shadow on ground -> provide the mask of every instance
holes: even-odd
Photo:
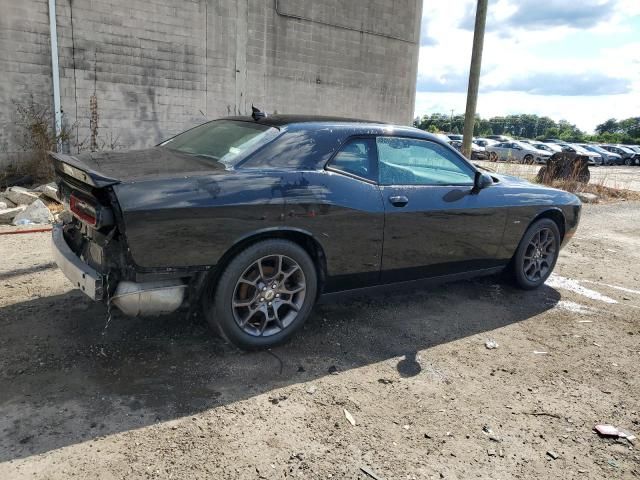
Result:
[[[0,462],[30,456],[113,433],[125,431],[197,413],[207,409],[245,399],[281,387],[322,377],[332,370],[343,371],[398,357],[397,370],[402,377],[417,375],[421,368],[415,353],[437,345],[526,320],[553,307],[561,297],[558,292],[546,286],[534,292],[519,291],[488,278],[472,282],[461,282],[427,291],[391,295],[373,300],[352,300],[347,303],[317,306],[304,328],[291,343],[268,352],[242,353],[212,337],[205,323],[178,314],[154,319],[130,319],[115,313],[105,333],[106,308],[102,305],[89,303],[78,291],[16,304],[0,308]]]

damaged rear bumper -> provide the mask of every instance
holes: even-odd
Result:
[[[153,316],[171,313],[179,308],[183,303],[187,286],[181,279],[139,283],[123,281],[118,283],[111,301],[117,307],[125,314],[131,316]],[[102,301],[107,296],[105,275],[98,272],[76,255],[66,242],[61,223],[53,226],[52,234],[53,252],[55,261],[67,278],[79,289],[94,301]]]
[[[99,301],[104,298],[104,281],[103,276],[94,269],[80,259],[71,249],[68,245],[64,237],[62,224],[54,224],[52,231],[52,247],[55,262],[69,280],[79,289],[93,300]]]

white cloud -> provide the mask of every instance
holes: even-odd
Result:
[[[484,117],[514,113],[535,113],[569,121],[590,132],[598,124],[610,117],[623,118],[640,114],[640,42],[628,38],[640,38],[640,21],[630,22],[631,17],[640,15],[640,0],[589,0],[580,6],[591,11],[581,13],[579,21],[571,22],[575,13],[564,0],[554,0],[548,3],[536,1],[497,0],[489,3],[490,21],[501,28],[488,28],[485,38],[481,87],[477,112]],[[418,92],[416,98],[416,114],[436,112],[464,112],[468,71],[473,33],[463,28],[473,17],[476,2],[469,0],[454,2],[432,2],[427,0],[424,5],[423,23],[427,36],[437,43],[421,46],[418,73]],[[536,29],[528,30],[520,27],[514,19],[527,23],[528,17]],[[531,18],[532,5],[539,10],[547,8],[549,12],[539,11]],[[554,22],[548,21],[548,14],[556,15]],[[621,38],[618,46],[611,42],[615,38]],[[606,47],[599,45],[606,40]],[[586,26],[578,30],[577,25]]]

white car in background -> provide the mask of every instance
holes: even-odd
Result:
[[[545,164],[547,159],[551,157],[551,153],[543,150],[540,150],[529,144],[517,141],[507,141],[486,147],[485,149],[488,154],[491,161],[509,161],[518,163],[533,164]]]
[[[552,155],[555,153],[559,153],[563,151],[561,147],[557,144],[553,143],[546,143],[539,142],[535,143],[532,143],[532,146],[540,150],[546,151],[550,153]]]
[[[602,155],[595,152],[590,151],[576,144],[568,143],[561,144],[556,144],[561,147],[563,152],[575,153],[579,155],[586,156],[588,159],[588,165],[593,166],[600,165],[604,165],[605,161]]]

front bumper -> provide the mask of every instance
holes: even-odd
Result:
[[[68,245],[64,237],[62,224],[54,224],[52,231],[52,248],[55,262],[69,280],[79,289],[93,300],[102,300],[104,296],[104,283],[103,276],[80,259],[71,249]]]

